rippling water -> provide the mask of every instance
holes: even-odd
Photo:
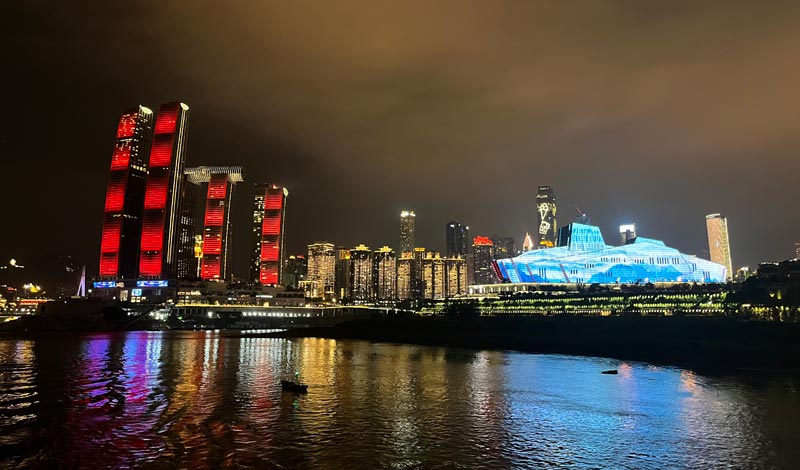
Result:
[[[416,468],[800,468],[800,403],[797,377],[706,377],[685,370],[605,359],[312,339],[239,339],[212,332],[133,332],[89,335],[71,339],[0,340],[0,466],[108,468],[132,467]],[[310,388],[307,396],[283,395],[277,383],[299,370]],[[598,373],[610,367],[620,369],[617,377]]]

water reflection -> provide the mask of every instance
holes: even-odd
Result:
[[[141,466],[215,468],[248,467],[329,468],[498,468],[519,467],[615,468],[790,467],[800,462],[794,442],[800,416],[797,380],[791,377],[705,377],[689,371],[602,359],[523,354],[318,339],[289,340],[227,337],[219,332],[138,332],[91,335],[75,339],[0,340],[0,453],[2,466],[108,468]],[[276,384],[298,370],[309,385],[308,396],[284,395]],[[601,369],[618,368],[618,376],[601,375]]]

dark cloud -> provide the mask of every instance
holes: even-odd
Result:
[[[471,225],[475,233],[521,236],[534,226],[533,198],[537,184],[554,186],[563,220],[569,220],[577,204],[614,240],[615,225],[635,220],[643,233],[695,254],[705,249],[704,214],[721,211],[729,217],[734,265],[786,258],[800,235],[796,208],[800,120],[796,111],[800,78],[800,6],[794,2],[648,2],[632,1],[528,2],[333,2],[108,2],[79,6],[71,2],[4,2],[2,14],[11,70],[3,74],[8,93],[0,138],[5,181],[1,190],[16,212],[4,225],[0,255],[32,252],[57,244],[95,264],[106,172],[116,117],[123,107],[182,99],[192,107],[188,164],[244,164],[250,181],[276,181],[290,187],[289,246],[295,253],[314,240],[327,239],[340,244],[398,245],[398,210],[416,209],[420,244],[441,250],[446,222],[455,218]],[[238,247],[247,244],[249,189],[242,188],[236,214]],[[237,247],[235,271],[244,273],[247,252]]]

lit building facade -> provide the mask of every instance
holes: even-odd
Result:
[[[606,245],[598,227],[573,223],[560,229],[558,247],[530,251],[514,258],[496,260],[497,274],[506,282],[521,283],[636,284],[666,282],[670,283],[683,282],[723,282],[725,278],[725,266],[682,253],[677,250],[666,246],[662,241],[638,237],[631,243],[617,247]]]
[[[336,254],[333,244],[325,242],[319,242],[308,245],[308,272],[305,284],[307,297],[321,299],[330,299],[333,297],[336,272]]]
[[[452,297],[465,294],[467,293],[467,265],[466,260],[462,257],[448,257],[445,261],[445,297]]]
[[[334,291],[334,298],[338,300],[344,300],[349,298],[352,285],[350,275],[350,249],[341,246],[335,247],[335,268]]]
[[[800,242],[796,242],[794,245],[794,258],[796,259],[800,259]]]
[[[427,252],[422,260],[422,270],[423,298],[428,300],[445,298],[445,288],[446,284],[445,267],[445,259],[442,258],[439,253],[433,252]]]
[[[286,188],[273,184],[256,184],[253,211],[253,239],[251,253],[250,276],[251,282],[263,285],[279,285],[283,283],[283,268],[285,256],[284,248],[286,205],[289,192]]]
[[[202,213],[202,183],[193,177],[194,169],[186,169],[181,186],[180,209],[180,216],[178,220],[178,250],[176,270],[177,279],[199,279],[202,257],[202,227],[198,228],[199,218]],[[201,241],[198,247],[197,236]]]
[[[550,186],[539,186],[536,197],[537,218],[538,226],[537,233],[538,237],[536,243],[538,248],[550,248],[556,246],[558,228],[556,215],[557,209],[554,192]]]
[[[201,279],[208,281],[228,281],[229,273],[228,265],[229,259],[231,225],[230,216],[231,206],[235,185],[243,181],[242,167],[199,167],[191,169],[187,174],[194,182],[203,184],[207,188],[205,208],[203,223],[203,248],[201,264]]]
[[[397,257],[395,251],[385,245],[373,253],[373,291],[375,299],[379,301],[393,301],[397,299],[398,269]]]
[[[145,191],[139,265],[139,278],[160,278],[174,276],[178,245],[178,218],[180,214],[180,204],[181,184],[183,180],[189,109],[185,103],[175,102],[160,106],[155,120],[154,133],[149,159],[149,171]]]
[[[733,274],[732,263],[729,241],[727,219],[719,214],[711,214],[706,216],[706,221],[709,249],[710,258],[712,262],[720,264],[726,267],[725,279],[731,280]]]
[[[148,164],[147,159],[150,152],[153,127],[153,112],[142,105],[123,112],[119,120],[111,162],[104,211],[99,272],[101,278],[135,278],[138,273],[139,253],[142,222],[142,216]]]
[[[497,277],[494,272],[493,264],[494,254],[494,248],[493,243],[489,238],[482,236],[478,236],[473,239],[473,246],[472,246],[474,261],[474,268],[473,278],[475,284],[491,284],[497,282]]]
[[[349,276],[350,280],[350,292],[348,297],[351,302],[361,303],[372,301],[372,296],[373,278],[372,280],[373,268],[372,251],[366,246],[362,244],[350,250]]]
[[[400,253],[408,253],[413,251],[415,243],[415,215],[414,211],[401,211],[400,234]]]
[[[413,253],[403,253],[398,260],[397,265],[397,296],[398,300],[407,300],[412,298],[412,275]]]
[[[469,234],[469,227],[456,221],[452,221],[446,225],[446,255],[447,257],[459,255],[464,256],[468,255],[469,242],[468,244]]]

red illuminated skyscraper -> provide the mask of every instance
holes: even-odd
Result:
[[[235,184],[243,181],[242,167],[199,167],[186,170],[187,183],[205,187],[206,200],[202,232],[203,236],[201,268],[200,277],[204,280],[226,281],[228,277],[229,237],[231,228],[230,217],[231,203]]]
[[[275,185],[257,184],[256,189],[253,218],[253,246],[250,275],[251,282],[263,285],[277,285],[282,283],[284,251],[284,231],[286,207],[288,192],[286,188]]]
[[[138,272],[139,248],[142,223],[142,214],[147,172],[147,160],[150,150],[153,126],[153,114],[151,110],[142,106],[126,110],[121,116],[117,130],[115,147],[112,157],[104,212],[99,273],[102,278],[135,278]]]
[[[185,103],[174,102],[160,106],[155,122],[153,141],[149,161],[149,173],[145,192],[139,267],[139,276],[146,278],[160,278],[173,276],[177,257],[178,237],[178,218],[180,214],[180,199],[186,144],[189,108]]]

